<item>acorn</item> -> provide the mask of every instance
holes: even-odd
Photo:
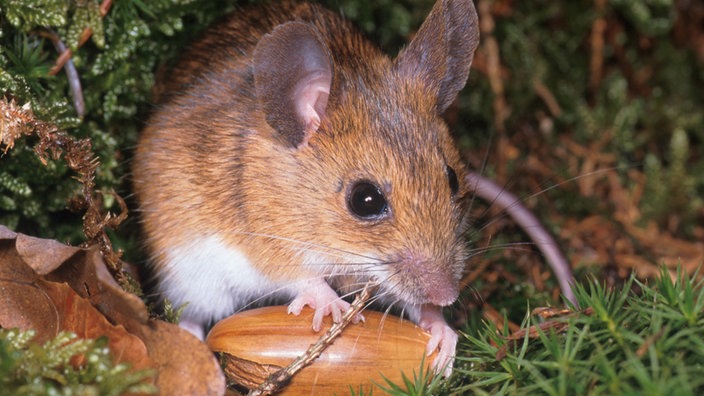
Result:
[[[403,384],[403,376],[412,379],[422,371],[427,372],[436,355],[426,356],[425,349],[431,335],[406,319],[373,311],[364,311],[365,321],[347,326],[339,337],[334,340],[313,363],[298,372],[284,388],[281,394],[349,394],[350,390],[368,392],[379,385],[387,387],[387,380],[396,384]],[[249,389],[254,389],[271,375],[305,353],[308,348],[317,341],[332,324],[332,320],[329,316],[325,318],[323,331],[315,333],[311,327],[314,310],[307,308],[298,316],[288,314],[286,306],[272,306],[241,312],[219,321],[209,332],[206,341],[211,350],[219,354],[224,371],[230,381]]]

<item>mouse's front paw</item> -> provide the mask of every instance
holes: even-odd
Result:
[[[439,307],[431,306],[424,306],[421,310],[421,316],[420,327],[429,332],[431,336],[426,347],[426,353],[429,357],[436,349],[438,352],[436,357],[432,364],[433,367],[437,373],[441,373],[444,377],[448,377],[452,374],[452,370],[456,352],[456,347],[458,340],[458,335],[446,322],[443,317]]]
[[[342,315],[349,309],[350,304],[338,297],[337,293],[323,280],[308,282],[304,291],[300,292],[288,306],[288,313],[296,315],[300,314],[304,306],[309,306],[315,310],[312,323],[312,327],[315,332],[319,331],[322,327],[323,318],[328,315],[332,316],[333,322],[338,323],[342,320]],[[353,324],[363,320],[363,316],[360,314],[353,319]]]
[[[457,333],[445,323],[434,323],[429,330],[431,337],[427,345],[426,350],[427,355],[431,354],[437,349],[438,353],[432,365],[437,373],[442,373],[444,377],[449,377],[452,373],[458,339]]]

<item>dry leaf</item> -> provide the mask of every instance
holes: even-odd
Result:
[[[135,369],[153,368],[157,371],[155,381],[162,394],[222,395],[225,391],[224,377],[214,357],[205,344],[177,326],[149,318],[146,308],[139,298],[122,290],[109,273],[98,250],[94,248],[82,249],[65,245],[55,241],[36,238],[16,233],[0,225],[0,327],[7,328],[35,329],[39,342],[52,338],[61,331],[71,331],[83,338],[107,337],[116,362],[129,362]]]
[[[148,326],[141,326],[136,332],[145,343],[149,351],[149,355],[155,363],[158,371],[157,384],[162,395],[223,395],[225,391],[225,378],[216,359],[206,344],[178,326],[162,321],[150,320]]]

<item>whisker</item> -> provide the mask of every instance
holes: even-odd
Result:
[[[470,249],[469,254],[469,258],[471,258],[487,252],[504,249],[513,249],[517,247],[535,246],[535,242],[523,241],[518,242],[510,242],[492,245]]]
[[[397,304],[397,300],[395,300],[388,304],[388,305],[384,311],[382,312],[382,316],[380,322],[378,332],[378,338],[381,338],[386,319],[388,318],[395,304]]]
[[[635,165],[626,165],[624,166],[617,166],[596,170],[583,174],[571,177],[565,180],[551,184],[536,192],[522,196],[516,196],[509,192],[509,183],[501,185],[476,173],[470,172],[467,178],[470,184],[475,186],[475,195],[485,200],[490,205],[477,217],[483,217],[487,215],[489,210],[492,206],[497,206],[501,209],[498,215],[492,216],[491,220],[475,231],[480,232],[500,220],[508,216],[514,218],[514,212],[511,210],[518,206],[522,206],[522,203],[528,200],[539,196],[564,185],[581,179],[616,170],[630,168]],[[477,181],[480,176],[494,185],[492,186],[486,183]],[[490,188],[480,189],[480,187],[494,187]]]
[[[486,147],[488,148],[484,151],[484,155],[481,162],[481,165],[478,171],[478,175],[482,175],[484,174],[489,163],[489,158],[490,152],[489,147],[493,146],[493,141],[495,136],[492,132],[490,135]],[[475,200],[478,194],[474,193],[472,196],[468,205],[467,213],[470,213],[473,208]]]
[[[483,297],[476,287],[475,287],[471,285],[466,286],[468,287],[470,291],[472,296],[474,297],[476,301],[478,301],[480,305],[484,305],[485,303],[485,301]]]
[[[340,254],[336,257],[344,258],[348,255],[356,256],[363,259],[373,261],[377,261],[377,258],[358,253],[321,244],[307,241],[303,241],[291,238],[279,236],[271,234],[259,233],[253,232],[239,231],[238,234],[265,238],[287,242],[294,244],[303,245],[307,247],[311,246],[323,250],[315,250],[311,249],[311,251],[333,255],[328,252],[334,252]]]

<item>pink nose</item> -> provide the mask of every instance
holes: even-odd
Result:
[[[426,299],[431,303],[438,306],[446,306],[451,304],[458,298],[459,292],[456,283],[450,277],[439,274],[430,274],[426,280],[428,282],[422,287],[422,291]]]
[[[447,287],[443,289],[437,289],[429,290],[426,294],[428,299],[433,305],[437,305],[443,307],[451,304],[456,301],[459,294],[456,288],[451,287]]]
[[[452,304],[458,297],[459,293],[457,280],[453,275],[450,270],[446,269],[436,261],[426,259],[422,254],[414,253],[407,253],[399,261],[401,271],[400,274],[407,276],[417,285],[417,296],[425,303],[430,303],[439,306],[446,306]]]

